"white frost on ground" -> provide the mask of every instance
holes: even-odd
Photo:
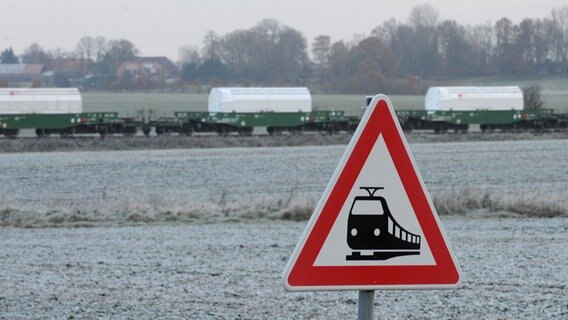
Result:
[[[313,207],[323,192],[346,146],[310,146],[301,147],[167,150],[0,154],[0,226],[115,225],[125,221],[143,222],[156,221],[218,221],[227,218],[248,218],[251,212],[256,216],[268,217],[283,210]],[[459,213],[478,208],[468,204],[481,201],[484,208],[494,211],[508,211],[533,216],[568,216],[568,173],[565,160],[568,156],[568,140],[544,140],[540,141],[515,141],[436,143],[412,144],[413,153],[428,190],[439,206],[441,212]]]
[[[314,147],[151,151],[1,154],[0,159],[0,221],[0,237],[0,319],[352,319],[356,317],[357,292],[320,292],[286,293],[280,283],[281,273],[306,223],[280,220],[308,214],[329,180],[344,147]],[[568,221],[566,213],[568,175],[566,170],[567,141],[533,141],[421,144],[410,145],[430,193],[445,211],[461,206],[466,209],[461,216],[443,216],[442,220],[463,272],[463,285],[460,289],[444,291],[382,291],[376,293],[375,310],[377,317],[391,319],[568,319],[568,249]],[[509,202],[538,216],[565,216],[554,218],[497,218],[510,215]],[[462,206],[470,199],[490,204],[482,207]],[[11,226],[30,227],[58,226],[62,228],[15,229]],[[67,228],[62,226],[93,226],[97,228]]]
[[[0,319],[355,319],[357,311],[357,291],[286,293],[281,284],[281,274],[306,222],[264,221],[257,222],[121,227],[35,229],[0,228]],[[568,218],[524,219],[475,218],[466,217],[443,217],[442,222],[462,269],[463,285],[458,290],[400,291],[377,291],[375,299],[375,316],[383,319],[568,319],[568,269],[565,264],[568,259]]]

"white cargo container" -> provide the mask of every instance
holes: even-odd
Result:
[[[428,89],[425,100],[425,110],[458,111],[485,110],[523,110],[523,94],[520,88],[516,86],[509,86],[505,87],[432,87]]]
[[[275,87],[253,88],[223,87],[225,88],[216,88],[212,89],[209,96],[208,107],[209,112],[215,113],[224,112],[293,112],[312,112],[312,102],[311,95],[308,89],[304,87],[282,88]]]
[[[78,113],[82,113],[82,101],[80,93],[77,88],[0,88],[0,114],[29,114],[33,113],[40,114],[55,114]]]

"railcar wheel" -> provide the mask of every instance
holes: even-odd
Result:
[[[224,137],[228,136],[229,132],[225,126],[221,126],[216,130],[218,135]]]
[[[69,138],[75,133],[75,129],[73,128],[69,128],[71,129],[65,129],[60,132],[61,139],[62,138]]]
[[[414,127],[412,123],[413,122],[408,121],[406,122],[404,122],[401,126],[404,132],[408,132],[409,133],[413,131]]]
[[[282,132],[282,128],[270,127],[268,129],[267,127],[267,131],[271,136],[280,135]]]
[[[439,123],[434,125],[434,132],[438,134],[441,133],[447,133],[448,129],[448,126],[446,124],[442,123]]]
[[[193,131],[190,127],[189,129],[184,128],[180,131],[180,135],[184,136],[188,136],[188,137],[193,135]]]
[[[253,128],[246,127],[242,127],[244,128],[239,129],[238,134],[242,136],[251,136],[253,131]]]
[[[3,131],[3,135],[7,138],[13,139],[17,137],[19,133],[19,129],[4,129]]]
[[[107,137],[109,132],[108,133],[108,128],[104,127],[105,128],[101,128],[98,132],[101,137],[101,138],[105,138]]]
[[[480,125],[480,128],[483,133],[493,133],[498,127],[494,125],[490,125],[486,124],[484,125]]]
[[[327,128],[326,132],[327,132],[328,135],[332,135],[336,133],[337,131],[334,125],[332,124],[330,124]]]
[[[456,125],[454,128],[454,133],[457,134],[463,134],[467,133],[469,126],[467,125]]]
[[[35,133],[38,138],[45,138],[49,137],[49,133],[47,133],[45,129],[37,129],[36,128]]]
[[[156,134],[159,136],[164,134],[165,132],[164,128],[159,126],[156,126],[155,129]]]
[[[304,128],[302,127],[298,127],[300,128],[294,128],[290,130],[290,133],[295,136],[298,136],[303,135],[304,131]]]

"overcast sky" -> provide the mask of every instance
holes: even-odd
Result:
[[[302,32],[310,44],[317,35],[329,35],[333,41],[351,39],[355,33],[369,35],[372,30],[390,17],[406,23],[410,10],[416,5],[428,3],[438,10],[441,19],[454,19],[460,23],[473,25],[494,22],[503,17],[507,17],[516,23],[525,18],[548,18],[552,9],[567,4],[566,0],[516,0],[481,0],[471,1],[437,0],[422,1],[410,0],[383,1],[379,0],[364,1],[308,0],[110,0],[2,0],[2,9],[0,15],[0,51],[12,46],[16,54],[21,54],[31,43],[36,42],[48,50],[59,47],[69,51],[74,50],[79,39],[83,36],[103,36],[109,39],[128,39],[146,56],[164,55],[175,61],[178,57],[178,49],[184,45],[201,46],[204,34],[210,29],[222,35],[238,29],[248,29],[267,17]]]

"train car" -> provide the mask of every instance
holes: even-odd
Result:
[[[87,133],[105,135],[117,133],[128,135],[136,134],[137,124],[128,118],[119,118],[117,112],[83,112],[81,95],[77,88],[2,88],[0,92],[0,134],[10,138],[17,137],[21,129],[33,129],[38,137],[45,137],[55,133],[64,136],[70,136],[74,134],[83,134]]]
[[[506,131],[535,130],[543,130],[555,128],[557,125],[555,115],[553,109],[538,109],[536,110],[499,110],[491,111],[485,110],[463,111],[438,111],[416,110],[397,110],[396,113],[402,128],[408,132],[414,130],[432,130],[436,133],[444,133],[448,131],[452,131],[458,133],[464,133],[468,131],[471,125],[479,125],[480,130],[484,132],[488,132],[496,130]]]
[[[331,133],[348,129],[348,124],[343,111],[316,111],[312,112],[271,112],[249,113],[215,113],[193,112],[175,112],[175,118],[183,120],[183,132],[188,135],[194,132],[215,132],[221,135],[227,135],[233,133],[244,135],[251,135],[255,128],[265,129],[268,134],[273,135],[288,132],[292,134],[298,134],[307,131],[315,131]]]
[[[555,114],[553,109],[524,109],[522,91],[517,87],[433,87],[428,90],[425,100],[425,110],[395,110],[396,114],[403,130],[407,132],[415,130],[431,130],[437,133],[444,133],[450,131],[457,133],[466,133],[473,124],[483,132],[504,131],[521,131],[534,130],[538,131],[553,130],[563,130],[567,127],[562,120],[564,116]],[[366,103],[370,102],[369,96]]]
[[[45,137],[54,134],[58,134],[62,136],[70,136],[74,134],[87,133],[98,133],[102,135],[113,133],[124,133],[121,124],[125,122],[119,118],[117,113],[106,112],[108,113],[85,113],[63,114],[33,114],[11,115],[0,115],[0,133],[7,137],[13,138],[17,136],[22,129],[35,129],[37,137]]]

